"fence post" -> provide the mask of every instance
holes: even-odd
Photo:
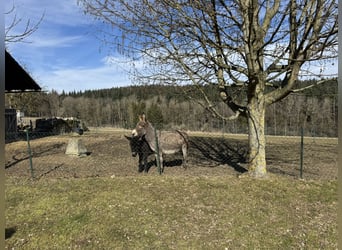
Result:
[[[27,141],[28,153],[29,157],[30,169],[32,179],[34,179],[34,173],[32,161],[32,154],[30,145],[29,136],[29,131],[30,130],[26,129],[26,135]]]
[[[300,152],[300,178],[303,179],[303,164],[304,148],[304,129],[302,126],[301,131],[301,137]]]
[[[161,164],[160,161],[160,156],[159,147],[158,138],[157,131],[154,127],[155,138],[156,154],[157,154],[156,161],[158,170],[160,175],[162,174]]]

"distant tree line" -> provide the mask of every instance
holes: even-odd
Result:
[[[213,131],[225,133],[247,133],[247,121],[242,117],[232,121],[226,121],[213,117],[201,104],[201,97],[191,86],[147,85],[143,86],[118,87],[107,89],[82,91],[58,94],[56,91],[36,93],[26,93],[6,94],[6,106],[21,110],[27,116],[50,117],[75,117],[82,120],[89,127],[110,126],[130,129],[134,127],[140,114],[144,112],[149,120],[159,129],[170,129],[174,128],[197,131]],[[337,80],[331,80],[330,82],[311,88],[299,93],[295,93],[269,107],[266,114],[266,133],[272,135],[298,135],[303,127],[307,136],[320,136],[337,137],[337,98]],[[219,100],[215,86],[207,86],[202,88],[213,101],[216,107],[228,116],[233,115],[222,102],[214,102],[214,100]],[[302,81],[302,86],[309,85],[315,80]],[[230,91],[236,91],[232,86]]]

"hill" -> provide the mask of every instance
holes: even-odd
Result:
[[[190,86],[150,85],[139,86],[115,87],[109,89],[91,90],[58,94],[53,91],[49,93],[34,94],[34,98],[28,98],[30,93],[15,96],[11,96],[11,106],[24,111],[27,116],[43,116],[52,117],[56,116],[69,117],[76,117],[85,122],[87,126],[108,126],[124,128],[132,128],[136,124],[139,113],[145,112],[149,120],[154,123],[156,127],[166,129],[176,128],[199,131],[213,131],[229,133],[247,133],[247,127],[244,117],[230,122],[220,119],[214,118],[210,112],[205,109],[203,99],[199,91]],[[269,107],[266,114],[266,130],[268,134],[277,135],[299,135],[302,126],[305,130],[305,134],[309,136],[322,136],[337,137],[337,80],[332,80],[326,83],[306,90],[302,92],[294,93],[281,101]],[[203,91],[213,103],[216,109],[226,117],[232,115],[231,111],[220,101],[216,86],[202,86]],[[230,86],[229,91],[240,94],[239,101],[244,102],[243,98],[245,89]],[[315,82],[313,79],[299,82],[300,89]]]

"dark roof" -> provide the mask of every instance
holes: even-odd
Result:
[[[31,77],[19,64],[6,50],[5,52],[5,91],[8,92],[20,92],[37,91],[41,91],[41,88]]]

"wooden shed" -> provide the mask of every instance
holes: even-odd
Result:
[[[20,92],[37,91],[41,91],[41,88],[32,78],[20,65],[6,50],[5,53],[5,91],[6,93],[11,92]]]
[[[6,133],[12,133],[17,131],[17,122],[16,109],[5,108],[5,129]]]
[[[10,54],[10,53],[5,50],[5,93],[10,93],[33,92],[37,92],[41,91],[41,88],[32,78],[20,65]],[[5,133],[15,133],[17,130],[17,113],[15,109],[9,108],[5,108]]]

